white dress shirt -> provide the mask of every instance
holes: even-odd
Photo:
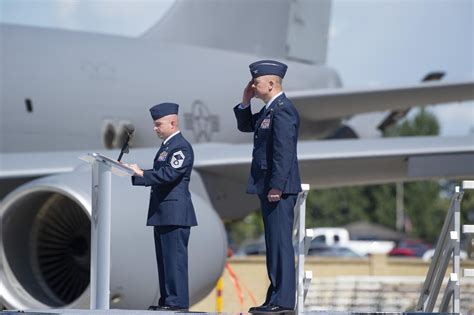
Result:
[[[167,145],[166,144],[171,138],[181,132],[180,131],[179,129],[178,131],[177,131],[169,136],[163,141],[163,145]]]

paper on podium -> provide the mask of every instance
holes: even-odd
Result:
[[[109,166],[111,169],[112,173],[119,176],[130,176],[135,174],[134,170],[122,164],[116,160],[113,159],[99,153],[89,153],[85,155],[78,158],[89,163],[92,163],[97,160],[97,161],[102,162]]]

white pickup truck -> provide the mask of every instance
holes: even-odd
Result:
[[[311,244],[316,246],[319,244],[327,246],[339,246],[348,248],[362,256],[369,254],[387,254],[395,246],[395,242],[391,241],[369,240],[351,240],[349,236],[349,232],[344,228],[324,227],[319,228],[313,228],[313,239]]]

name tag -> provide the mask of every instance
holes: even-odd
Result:
[[[158,158],[158,161],[165,161],[168,154],[168,152],[164,151],[161,153],[160,154]]]
[[[269,129],[270,125],[270,123],[271,119],[269,118],[267,118],[263,120],[260,126],[261,129]]]

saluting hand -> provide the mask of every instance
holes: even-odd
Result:
[[[277,189],[272,188],[269,192],[267,196],[269,202],[275,202],[280,200],[281,199],[282,191]]]
[[[242,103],[244,105],[250,105],[250,100],[255,96],[255,92],[252,86],[253,84],[253,80],[251,80],[247,85],[244,90],[243,94]]]

